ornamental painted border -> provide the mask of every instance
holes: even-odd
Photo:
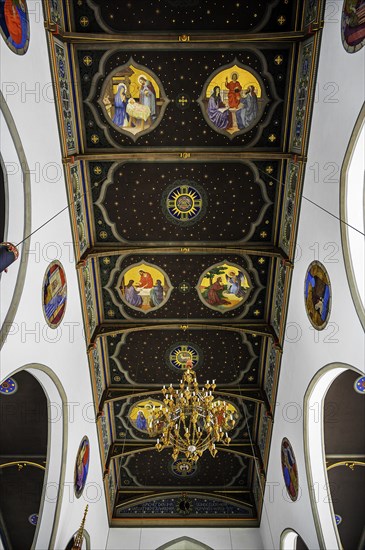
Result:
[[[57,104],[59,119],[63,123],[60,124],[61,136],[61,141],[65,155],[77,152],[78,145],[76,138],[74,104],[72,94],[72,90],[68,54],[66,50],[66,46],[54,37],[51,43],[53,51],[53,68],[55,76],[57,76],[55,84],[55,89],[57,100]]]
[[[293,259],[294,253],[294,240],[296,229],[296,222],[299,206],[299,199],[301,188],[302,165],[291,160],[289,160],[287,166],[285,188],[283,202],[283,208],[284,212],[281,224],[279,241],[279,245],[288,255],[290,259]]]
[[[317,45],[316,34],[300,44],[300,47],[297,66],[298,66],[296,78],[296,88],[294,100],[293,116],[290,134],[290,151],[303,155],[307,142],[307,125],[312,102],[313,76],[315,72],[317,57]]]

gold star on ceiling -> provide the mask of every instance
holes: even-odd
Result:
[[[91,65],[93,61],[92,62],[92,57],[90,56],[84,56],[83,61],[84,65],[89,66]]]

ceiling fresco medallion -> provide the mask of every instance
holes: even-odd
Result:
[[[27,5],[27,0],[2,0],[0,3],[0,31],[8,47],[15,53],[21,55],[25,54],[28,48],[29,42],[29,37],[30,29]]]
[[[135,140],[138,135],[146,134],[155,128],[161,120],[168,101],[158,77],[147,68],[137,64],[131,59],[127,64],[120,67],[107,78],[102,95],[102,104],[109,120],[121,132],[133,136]]]
[[[365,45],[365,4],[364,0],[345,0],[343,4],[341,27],[342,33],[342,42],[346,51],[350,53],[354,53],[360,50]]]
[[[327,324],[329,319],[331,307],[331,287],[328,273],[323,265],[319,261],[314,261],[309,265],[305,279],[305,305],[307,314],[312,325],[318,330],[323,330]]]
[[[185,369],[187,361],[191,361],[189,369],[190,368],[196,369],[198,365],[202,360],[203,354],[200,348],[196,344],[192,344],[186,342],[175,344],[168,349],[165,356],[166,361],[167,365],[172,367],[178,370]]]
[[[221,412],[222,413],[218,413],[217,419],[219,428],[222,428],[222,430],[227,432],[238,426],[238,423],[241,418],[241,415],[236,406],[232,402],[228,401],[224,401],[227,407],[225,415]],[[218,408],[223,400],[215,400],[214,403]]]
[[[283,438],[281,446],[281,459],[282,469],[285,485],[289,496],[292,501],[296,501],[298,497],[298,491],[299,487],[297,466],[295,456],[291,444],[287,438]]]
[[[48,267],[43,280],[43,311],[47,324],[52,328],[57,328],[61,322],[65,313],[67,298],[67,286],[65,273],[61,263],[57,261],[53,261]]]
[[[138,263],[130,266],[122,272],[118,280],[119,295],[125,304],[134,309],[143,311],[145,314],[149,311],[157,309],[166,303],[172,291],[172,287],[169,279],[166,273],[160,268],[152,264],[146,263]]]
[[[249,296],[252,285],[250,278],[247,272],[239,266],[227,263],[220,263],[212,266],[202,274],[196,287],[199,297],[204,304],[212,309],[220,311],[235,309],[244,303]]]
[[[364,395],[365,393],[365,376],[360,376],[362,377],[357,378],[354,384],[354,387],[355,391],[359,393]]]
[[[90,452],[89,440],[87,436],[84,436],[80,444],[77,455],[75,464],[74,477],[74,489],[76,498],[80,498],[82,494],[85,487],[87,477],[89,468]]]
[[[174,475],[178,477],[192,477],[196,473],[197,469],[197,463],[192,462],[184,458],[179,458],[171,463],[171,470]]]
[[[17,383],[14,379],[10,378],[9,378],[5,380],[0,384],[0,394],[5,395],[11,395],[15,393],[17,391],[18,387]]]
[[[163,402],[158,400],[152,399],[146,399],[139,401],[132,406],[128,414],[129,420],[134,427],[138,430],[144,433],[148,433],[148,425],[152,418],[152,412],[155,408],[159,408],[163,406]],[[161,431],[163,427],[161,424]]]
[[[187,226],[191,225],[201,219],[205,213],[207,205],[207,197],[203,188],[195,182],[188,180],[177,180],[164,191],[162,198],[162,208],[164,213],[168,220],[180,225]]]
[[[268,100],[261,79],[249,67],[245,67],[237,62],[233,65],[222,67],[215,72],[208,80],[198,101],[202,109],[203,115],[209,125],[218,132],[227,135],[231,138],[235,135],[245,133],[258,123]]]

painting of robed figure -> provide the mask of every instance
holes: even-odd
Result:
[[[197,288],[199,296],[203,303],[212,309],[223,311],[236,308],[245,302],[249,296],[252,285],[248,274],[243,268],[226,263],[213,265],[205,272],[201,275]]]
[[[164,271],[153,264],[139,263],[131,266],[125,270],[120,278],[119,289],[119,293],[124,303],[134,309],[140,310],[146,313],[151,310],[161,307],[168,299],[172,289],[169,279]]]
[[[265,93],[264,89],[257,76],[246,68],[235,64],[218,71],[215,75],[208,80],[198,101],[200,104],[204,115],[210,125],[217,131],[221,133],[226,133],[230,136],[246,131],[258,123],[268,100]]]
[[[102,103],[108,117],[112,122],[121,131],[129,133],[135,136],[147,130],[153,129],[162,118],[163,110],[167,103],[167,99],[163,92],[162,86],[157,77],[145,67],[137,66],[133,64],[128,64],[122,67],[108,79],[102,98]]]

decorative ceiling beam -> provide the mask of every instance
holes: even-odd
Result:
[[[188,34],[180,34],[168,32],[150,33],[146,32],[122,33],[118,34],[96,33],[88,33],[66,32],[54,23],[46,21],[45,28],[48,32],[63,42],[67,43],[88,45],[91,43],[104,43],[108,46],[115,44],[127,46],[127,44],[136,47],[140,47],[146,44],[159,44],[159,48],[164,47],[171,47],[171,44],[184,44],[184,47],[194,46],[196,44],[204,44],[207,49],[210,44],[229,44],[233,42],[240,43],[265,42],[298,42],[303,40],[309,34],[305,31],[276,32],[268,33],[243,33],[225,32],[224,34],[214,33],[201,33],[192,31]],[[311,31],[319,29],[312,29]]]
[[[256,245],[234,246],[230,247],[224,246],[225,247],[209,246],[209,243],[203,247],[199,246],[153,247],[148,248],[136,247],[122,247],[118,244],[116,245],[108,245],[94,246],[88,249],[82,254],[80,259],[77,264],[78,268],[84,267],[88,259],[93,258],[98,258],[108,256],[118,256],[124,254],[141,254],[155,252],[153,253],[190,254],[198,253],[200,254],[208,252],[215,253],[245,254],[255,256],[263,256],[282,259],[284,262],[291,263],[287,254],[281,248],[273,246],[263,246],[258,249]]]
[[[183,321],[177,324],[176,321],[168,322],[161,324],[146,324],[142,321],[140,323],[132,323],[122,321],[104,322],[97,325],[92,335],[87,349],[89,353],[95,348],[97,339],[99,338],[121,334],[143,331],[170,329],[178,329],[184,332],[191,329],[201,329],[234,331],[246,334],[271,338],[274,342],[274,346],[280,353],[282,349],[277,339],[277,336],[272,326],[268,323],[246,324],[241,321],[224,321],[224,323],[217,325],[215,320],[209,321],[205,319],[204,323],[188,323]]]
[[[274,161],[287,160],[295,160],[298,162],[306,162],[306,157],[296,154],[288,152],[276,152],[240,151],[240,152],[211,148],[204,150],[191,147],[175,148],[172,152],[168,149],[163,151],[161,146],[158,151],[141,151],[140,147],[138,151],[133,151],[132,146],[127,152],[116,152],[106,153],[102,152],[88,153],[80,153],[69,156],[65,156],[62,160],[64,164],[73,164],[77,161],[110,161],[108,162],[139,160],[146,162],[151,161],[161,161],[165,160],[187,162],[215,160],[216,161],[239,160],[270,160]]]

